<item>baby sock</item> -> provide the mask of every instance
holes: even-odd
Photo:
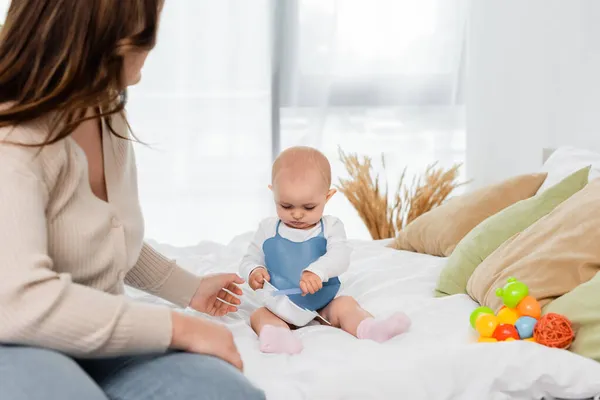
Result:
[[[360,339],[369,339],[381,343],[407,331],[410,326],[411,322],[408,316],[404,313],[398,312],[384,319],[367,318],[360,323],[357,328],[357,337]]]
[[[262,352],[269,353],[276,353],[297,354],[301,352],[303,348],[302,341],[294,335],[290,329],[271,325],[265,325],[261,330],[259,335],[260,349]]]

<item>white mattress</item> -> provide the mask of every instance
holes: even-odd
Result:
[[[400,310],[405,311],[413,321],[411,331],[384,344],[358,340],[341,330],[322,326],[309,326],[296,332],[303,338],[305,350],[296,356],[262,354],[258,349],[258,340],[248,324],[249,315],[259,305],[258,298],[248,287],[244,287],[244,302],[239,313],[219,319],[233,331],[245,365],[245,372],[251,381],[265,390],[269,399],[463,399],[484,399],[585,398],[600,394],[600,364],[563,350],[550,349],[534,343],[520,342],[478,344],[469,323],[469,314],[476,305],[468,296],[456,296],[440,299],[433,298],[432,293],[436,279],[445,259],[383,248],[383,242],[353,242],[354,252],[350,270],[342,276],[343,292],[356,298],[362,306],[378,317]],[[227,246],[207,242],[191,248],[156,246],[166,254],[177,259],[181,265],[198,273],[237,272],[237,265],[251,237],[249,233],[239,237]],[[158,300],[145,297],[149,302]]]

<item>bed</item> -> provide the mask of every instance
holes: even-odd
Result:
[[[340,330],[318,325],[309,326],[296,332],[302,337],[305,347],[301,354],[295,356],[262,354],[259,350],[257,338],[248,325],[249,316],[261,301],[245,284],[242,305],[238,313],[218,319],[232,330],[245,364],[245,373],[251,381],[265,390],[269,399],[431,399],[584,399],[600,394],[600,364],[566,351],[547,348],[534,343],[522,342],[479,344],[469,324],[469,313],[478,305],[465,294],[438,299],[432,296],[436,278],[446,259],[426,255],[394,250],[385,247],[386,241],[351,241],[354,248],[350,270],[342,276],[344,293],[354,296],[363,306],[378,317],[402,309],[412,318],[411,331],[384,344],[358,340]],[[237,272],[237,266],[252,236],[249,232],[236,238],[228,245],[204,242],[194,247],[179,248],[153,243],[156,247],[177,260],[179,264],[199,274],[222,272]],[[147,301],[160,300],[131,292]]]
[[[469,315],[478,304],[464,294],[435,299],[433,292],[436,280],[447,259],[427,255],[395,250],[385,247],[387,241],[351,241],[353,252],[350,269],[342,277],[342,294],[351,295],[376,316],[384,316],[399,310],[406,312],[412,319],[412,326],[409,332],[382,344],[368,341],[360,341],[340,330],[316,324],[297,331],[305,346],[303,353],[294,356],[262,354],[258,348],[258,340],[248,323],[251,312],[261,305],[261,299],[245,284],[243,302],[238,313],[217,319],[232,330],[245,365],[245,373],[253,383],[265,390],[269,400],[322,399],[326,400],[379,399],[465,399],[469,400],[524,399],[600,399],[600,363],[564,350],[553,349],[525,341],[485,344],[476,342],[476,335],[469,323]],[[179,248],[157,243],[151,243],[166,255],[175,258],[179,264],[198,274],[225,272],[237,272],[239,263],[252,237],[252,232],[237,237],[227,245],[205,242],[193,247]],[[543,170],[549,174],[544,185],[557,181],[583,165],[593,165],[589,179],[600,178],[600,154],[576,148],[563,148],[553,158],[554,149],[543,149]],[[145,301],[158,302],[162,300],[131,290],[131,294]],[[204,318],[209,318],[193,311],[186,310]]]

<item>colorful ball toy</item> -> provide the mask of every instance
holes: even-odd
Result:
[[[496,291],[496,295],[502,298],[505,306],[512,309],[516,308],[523,299],[528,296],[529,291],[527,286],[523,282],[517,281],[515,277],[511,277],[507,279],[507,284],[502,288],[498,288]]]
[[[513,277],[509,277],[505,286],[496,290],[496,295],[503,299],[503,306],[496,315],[491,308],[483,306],[477,308],[470,314],[470,324],[479,334],[478,342],[486,343],[522,340],[534,342],[552,347],[567,348],[571,343],[574,336],[569,320],[556,314],[541,316],[541,307],[538,301],[530,295],[527,285]]]
[[[499,324],[498,319],[495,315],[486,313],[479,316],[476,321],[476,329],[480,334],[481,336],[486,337],[492,337],[495,331]]]
[[[519,334],[517,330],[514,325],[508,324],[499,324],[493,332],[492,336],[499,341],[504,341],[510,338],[514,340],[519,340],[520,338]]]
[[[541,316],[541,308],[539,302],[534,298],[530,296],[527,296],[521,300],[517,307],[517,312],[523,316],[528,316],[538,320]]]
[[[490,308],[485,306],[481,306],[477,308],[471,313],[470,319],[470,323],[473,328],[475,328],[475,322],[480,315],[483,314],[494,314],[493,310]]]
[[[498,311],[497,316],[501,324],[507,324],[514,325],[517,320],[518,320],[520,316],[517,310],[509,308],[505,306]]]
[[[528,316],[521,316],[515,323],[515,327],[517,330],[520,338],[527,339],[533,337],[534,328],[538,320],[535,318]]]

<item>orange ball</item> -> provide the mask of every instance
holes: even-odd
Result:
[[[491,314],[482,314],[477,318],[475,326],[476,329],[479,334],[484,337],[491,337],[499,323],[498,319],[495,315]]]
[[[507,324],[514,325],[520,316],[518,312],[514,309],[512,309],[507,307],[503,307],[498,311],[497,316],[498,320],[500,324]]]
[[[541,307],[539,303],[536,299],[531,296],[526,296],[517,306],[518,313],[522,316],[528,316],[537,319],[539,319],[541,315]]]

